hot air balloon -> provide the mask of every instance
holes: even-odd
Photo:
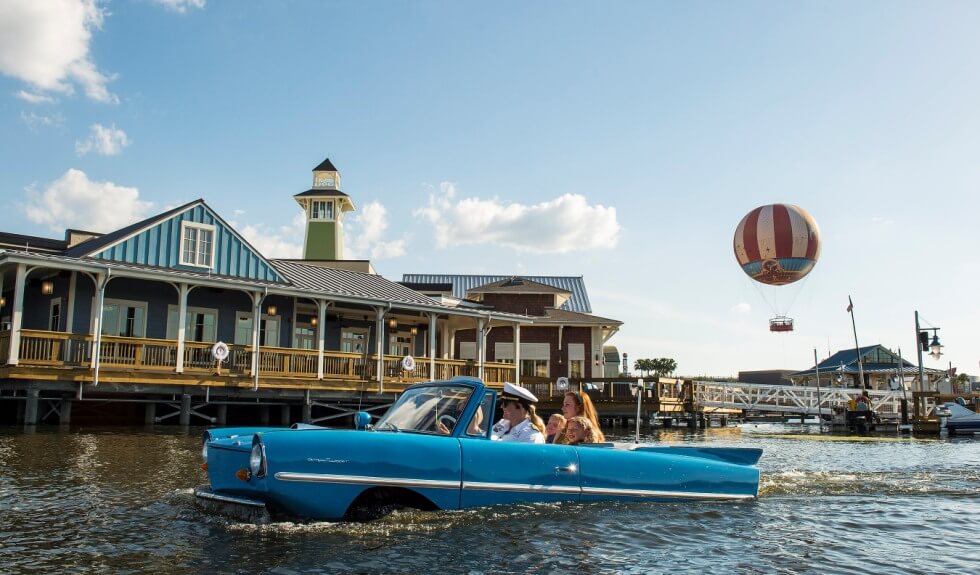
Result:
[[[802,208],[788,204],[772,204],[756,208],[743,217],[736,229],[733,243],[736,258],[745,273],[755,281],[772,286],[783,286],[800,280],[810,272],[819,258],[820,248],[819,228],[810,214]],[[770,331],[793,331],[793,320],[782,313],[770,320]]]

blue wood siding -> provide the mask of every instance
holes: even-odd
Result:
[[[97,259],[192,271],[206,271],[203,267],[180,265],[181,225],[185,221],[211,225],[215,227],[214,242],[214,259],[211,273],[226,276],[286,283],[284,279],[269,265],[259,253],[253,250],[231,229],[223,224],[210,209],[203,205],[198,205],[93,255]]]

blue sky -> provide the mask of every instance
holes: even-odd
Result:
[[[977,230],[980,136],[980,46],[975,33],[980,6],[967,2],[330,2],[7,0],[0,8],[0,190],[5,200],[3,231],[60,238],[65,227],[107,231],[200,196],[240,228],[267,256],[297,256],[303,238],[292,195],[309,188],[312,167],[330,156],[358,207],[346,226],[349,256],[371,258],[379,273],[396,280],[405,272],[584,275],[595,314],[626,322],[611,342],[634,358],[673,356],[682,374],[730,375],[740,370],[808,367],[831,351],[854,346],[846,298],[854,298],[859,341],[914,353],[914,310],[939,331],[947,355],[926,366],[980,372],[980,308],[973,297],[980,280]],[[819,221],[823,242],[821,259],[805,282],[789,287],[760,289],[736,266],[731,237],[741,217],[756,206],[776,202],[799,204]],[[766,321],[776,311],[796,318],[795,333],[771,334]]]

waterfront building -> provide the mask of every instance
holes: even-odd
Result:
[[[911,386],[910,382],[916,381],[919,373],[918,366],[902,358],[896,353],[879,344],[875,344],[857,349],[851,348],[838,351],[822,361],[817,366],[785,375],[796,385],[817,386],[816,374],[819,370],[819,385],[827,387],[845,387],[856,388],[865,387],[876,390],[885,390],[892,389],[892,382],[900,381],[900,376],[904,377],[906,389],[918,390],[918,386]],[[922,368],[931,386],[946,374],[942,369]],[[861,371],[864,375],[863,385],[859,380]],[[859,368],[858,361],[859,356],[862,364]]]
[[[469,326],[462,326],[454,332],[450,346],[456,358],[478,360],[481,339],[485,338],[484,350],[488,361],[520,366],[521,377],[530,382],[552,381],[560,377],[579,379],[601,378],[605,376],[604,344],[620,329],[621,321],[593,315],[582,277],[433,274],[404,274],[402,284],[444,301],[455,300],[479,306],[483,309],[522,315],[533,319],[532,325],[523,328],[520,324],[504,325],[487,330],[482,337],[479,331]]]
[[[446,276],[426,283],[408,275],[401,284],[377,275],[369,261],[344,258],[343,217],[356,209],[353,199],[341,189],[341,173],[328,158],[312,169],[312,187],[293,196],[307,217],[302,259],[267,259],[202,198],[108,233],[66,229],[63,240],[0,232],[0,398],[17,400],[0,403],[0,421],[13,403],[27,423],[46,418],[38,406],[48,403],[51,417],[69,422],[72,400],[146,403],[146,422],[177,416],[186,424],[193,417],[224,423],[228,406],[245,403],[260,407],[260,419],[269,420],[268,407],[280,406],[283,421],[313,419],[314,406],[336,416],[349,415],[354,404],[383,406],[410,383],[466,375],[480,377],[492,386],[537,379],[601,376],[602,347],[622,323],[592,315],[582,277]],[[173,411],[158,417],[154,408],[161,404]],[[302,416],[290,411],[302,405]]]
[[[520,363],[509,361],[494,348],[500,332],[520,333],[520,326],[555,318],[470,302],[435,299],[373,273],[370,262],[344,259],[342,217],[356,208],[351,198],[340,189],[340,173],[328,159],[314,168],[312,187],[293,196],[306,212],[307,224],[303,260],[267,259],[202,198],[108,233],[66,229],[63,240],[0,232],[0,398],[19,400],[20,416],[38,418],[38,402],[49,402],[65,422],[72,398],[137,401],[179,405],[181,421],[196,416],[213,419],[210,405],[246,401],[282,405],[284,421],[289,419],[290,401],[303,398],[303,419],[309,419],[310,406],[359,399],[368,391],[382,404],[410,383],[463,375],[479,376],[492,385],[521,380]],[[459,331],[472,334],[496,332],[488,356],[485,338],[454,340]],[[224,362],[216,363],[215,345],[221,343]],[[204,397],[201,409],[188,405]],[[148,406],[146,420],[158,419]]]

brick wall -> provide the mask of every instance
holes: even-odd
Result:
[[[586,377],[590,377],[593,373],[594,363],[594,352],[591,347],[591,329],[586,327],[566,327],[563,332],[562,341],[562,349],[558,350],[558,327],[521,327],[521,343],[548,343],[551,351],[550,363],[551,379],[566,375],[568,371],[568,343],[584,344],[584,372]],[[488,363],[496,361],[494,354],[496,342],[512,343],[514,339],[512,327],[494,327],[488,335],[486,350]],[[460,342],[475,342],[476,329],[457,330],[454,357],[459,357]]]

